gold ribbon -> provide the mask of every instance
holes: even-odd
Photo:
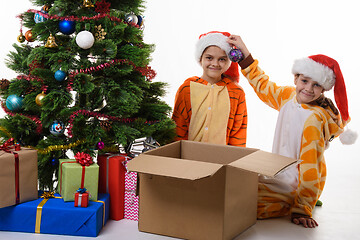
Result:
[[[42,208],[45,204],[50,198],[61,198],[63,197],[58,197],[54,196],[54,192],[44,192],[40,198],[45,198],[38,204],[37,209],[36,216],[35,229],[35,233],[40,233],[41,224]]]
[[[105,206],[105,202],[100,200],[95,201],[93,200],[91,201],[102,203],[103,205],[103,222],[102,226],[104,227],[105,223],[105,211],[106,213],[105,208],[106,210]]]

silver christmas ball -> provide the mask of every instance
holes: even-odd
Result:
[[[128,23],[132,23],[136,25],[138,22],[138,17],[134,14],[127,14],[125,17],[125,21]]]

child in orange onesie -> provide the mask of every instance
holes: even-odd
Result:
[[[268,76],[258,67],[258,61],[254,60],[243,42],[239,36],[230,36],[228,42],[241,50],[245,58],[239,63],[242,69],[242,73],[246,77],[260,99],[271,107],[279,111],[272,151],[278,154],[297,159],[301,161],[297,167],[290,168],[273,178],[259,176],[258,219],[284,216],[291,214],[291,219],[293,223],[312,228],[318,226],[317,222],[312,218],[312,212],[323,190],[326,177],[326,166],[324,158],[324,152],[333,138],[339,136],[344,144],[352,144],[356,138],[357,134],[347,129],[347,139],[342,132],[345,126],[350,120],[348,109],[346,91],[344,80],[338,63],[333,59],[324,55],[316,55],[294,61],[293,70],[295,87],[289,86],[281,87],[270,81]],[[338,110],[330,99],[326,98],[323,93],[333,88]]]
[[[229,53],[232,48],[226,40],[231,34],[224,32],[209,32],[200,36],[196,46],[196,58],[203,69],[203,73],[201,77],[194,76],[187,79],[179,88],[176,95],[174,109],[172,118],[176,123],[177,140],[188,140],[246,147],[247,112],[245,98],[245,94],[242,88],[237,84],[239,76],[238,64],[230,61],[229,57]]]

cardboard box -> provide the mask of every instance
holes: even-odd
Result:
[[[109,194],[99,194],[99,198],[98,201],[90,201],[88,207],[84,208],[74,207],[74,202],[65,202],[60,198],[49,198],[44,205],[41,204],[44,199],[42,198],[13,206],[0,209],[0,231],[28,232],[31,233],[37,232],[37,226],[38,228],[38,233],[45,234],[52,234],[80,236],[96,237],[108,220],[109,210]],[[33,236],[36,239],[42,239],[42,237]],[[42,205],[41,211],[40,213],[38,207]],[[55,194],[56,197],[61,195]]]
[[[187,239],[232,239],[251,226],[256,223],[258,180],[258,173],[269,176],[274,176],[280,171],[288,166],[297,162],[296,160],[255,149],[187,141],[178,141],[139,155],[128,163],[128,169],[139,173],[139,230],[152,233]]]
[[[75,159],[59,159],[59,165],[58,178],[59,182],[58,186],[58,190],[61,196],[63,197],[64,201],[75,201],[75,194],[81,186],[82,177],[82,173],[83,167],[78,163],[77,163]],[[84,188],[86,188],[89,195],[89,200],[97,200],[98,194],[98,185],[99,171],[99,167],[95,162],[89,166],[85,166],[84,184]]]
[[[29,148],[21,148],[21,151],[14,151],[12,148],[11,151],[18,153],[19,157],[19,162],[17,167],[15,163],[15,157],[13,153],[8,153],[4,151],[0,151],[0,160],[1,164],[0,171],[0,208],[10,206],[16,204],[16,199],[17,191],[19,194],[19,203],[28,201],[33,200],[38,198],[38,191],[37,187],[38,181],[38,174],[37,151]]]

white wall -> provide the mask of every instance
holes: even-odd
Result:
[[[294,59],[321,53],[332,57],[338,61],[341,67],[347,87],[349,104],[349,110],[352,121],[348,126],[352,129],[360,132],[359,108],[360,102],[359,94],[360,78],[357,73],[360,60],[360,32],[359,28],[360,18],[355,0],[345,0],[341,2],[333,0],[305,0],[301,1],[285,0],[228,0],[224,1],[216,0],[150,0],[146,3],[145,22],[145,42],[156,44],[156,49],[152,56],[151,67],[157,71],[157,76],[155,80],[169,83],[168,93],[165,99],[172,107],[176,90],[185,79],[194,75],[201,75],[201,69],[194,59],[194,45],[199,35],[212,30],[225,31],[235,34],[241,35],[254,57],[260,60],[260,65],[274,82],[293,85],[293,77],[291,73],[291,67]],[[248,130],[248,146],[271,151],[273,134],[277,116],[277,112],[264,104],[257,98],[243,76],[240,81],[246,93],[249,119]],[[18,35],[20,26],[19,21],[15,16],[32,7],[28,0],[13,0],[6,3],[0,16],[0,21],[2,28],[0,55],[0,78],[13,79],[17,74],[7,69],[3,61],[15,42]],[[355,149],[359,144],[360,140],[354,146],[343,146],[337,139],[332,142],[331,147],[326,153],[327,161],[335,161],[340,158],[345,159],[356,154]],[[332,97],[332,93],[328,93],[327,97]]]

